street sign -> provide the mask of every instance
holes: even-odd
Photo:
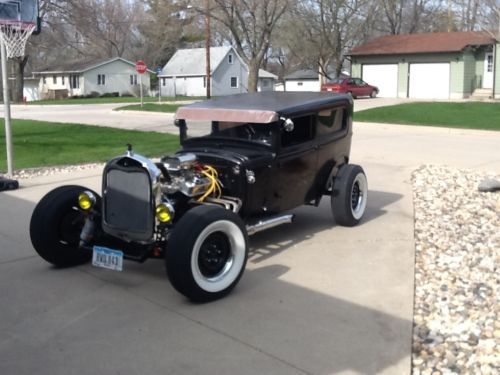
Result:
[[[137,60],[135,67],[136,71],[140,74],[144,74],[146,72],[147,68],[147,66],[144,61],[140,60],[138,62]]]

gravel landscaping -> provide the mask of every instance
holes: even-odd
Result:
[[[413,173],[416,254],[415,269],[415,294],[413,348],[413,374],[500,374],[500,279],[499,275],[500,253],[500,192],[482,193],[478,191],[479,184],[486,178],[500,179],[498,175],[480,173],[472,171],[433,166],[424,166]]]

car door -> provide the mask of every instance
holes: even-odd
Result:
[[[288,132],[282,128],[281,133],[279,151],[276,157],[273,167],[273,176],[272,191],[274,199],[274,210],[281,211],[290,209],[301,205],[315,198],[316,194],[315,179],[317,168],[318,149],[315,144],[314,135],[315,128],[313,121],[314,116],[310,115],[291,119],[294,123],[294,129]]]
[[[368,96],[371,94],[371,90],[369,85],[367,83],[360,79],[356,79],[356,84],[358,88],[359,94],[359,96]]]

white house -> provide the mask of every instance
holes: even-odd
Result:
[[[159,76],[161,84],[161,95],[168,96],[204,96],[206,92],[206,52],[204,48],[179,49],[163,68]],[[211,89],[211,95],[220,96],[248,92],[248,67],[232,47],[210,47]],[[259,72],[258,91],[273,91],[274,83],[278,77],[260,68]]]
[[[317,71],[309,70],[299,70],[284,77],[285,85],[285,91],[320,91],[320,85],[318,73]]]
[[[155,72],[149,70],[140,77],[135,68],[135,64],[120,57],[83,62],[64,62],[32,73],[39,78],[39,92],[42,99],[73,97],[74,96],[86,96],[93,95],[97,96],[105,94],[128,95],[138,96],[140,92],[140,88],[139,84],[142,78],[143,92],[144,95],[148,95],[150,88],[150,74]]]

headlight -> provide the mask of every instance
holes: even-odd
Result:
[[[78,195],[78,203],[80,208],[85,211],[89,210],[93,207],[96,202],[96,198],[94,194],[89,191],[85,191]]]
[[[166,202],[164,202],[159,204],[156,208],[156,218],[162,223],[168,223],[172,221],[174,217],[175,211],[173,207],[170,203]]]

